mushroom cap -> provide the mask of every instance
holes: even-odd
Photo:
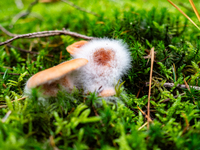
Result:
[[[116,93],[114,89],[106,89],[108,90],[103,90],[100,94],[99,92],[99,96],[104,97],[109,97],[115,95]]]
[[[87,41],[81,40],[83,41],[80,41],[76,42],[71,45],[70,45],[66,48],[69,53],[73,55],[74,54],[79,50],[77,49],[81,47],[85,44],[89,42]]]
[[[87,64],[88,62],[88,60],[84,58],[78,58],[68,61],[64,62],[58,65],[42,71],[37,73],[30,78],[27,83],[27,87],[30,88],[32,88],[46,83],[50,83],[64,76],[68,73],[77,69]]]

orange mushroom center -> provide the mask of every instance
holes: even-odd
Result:
[[[96,64],[97,63],[99,65],[105,66],[110,64],[108,63],[113,59],[114,55],[114,52],[111,50],[106,50],[103,48],[102,48],[98,50],[94,53],[93,58]]]

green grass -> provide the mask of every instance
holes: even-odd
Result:
[[[22,98],[25,83],[31,75],[70,59],[70,55],[66,51],[67,46],[82,39],[68,36],[59,36],[42,38],[26,39],[18,39],[11,43],[13,46],[27,50],[30,49],[40,54],[29,54],[22,52],[15,48],[11,48],[5,45],[0,47],[0,72],[4,72],[0,77],[0,107],[7,105],[7,108],[0,108],[0,149],[35,149],[39,150],[48,149],[96,149],[111,150],[118,149],[122,150],[141,149],[165,149],[196,150],[200,149],[200,145],[199,141],[200,137],[200,92],[192,88],[190,90],[173,87],[165,87],[162,85],[166,82],[177,84],[184,84],[184,78],[189,85],[200,86],[200,54],[199,49],[200,43],[199,38],[200,32],[172,6],[165,1],[156,1],[152,0],[146,1],[137,0],[133,1],[129,0],[122,1],[106,0],[99,1],[93,0],[89,2],[83,1],[73,1],[76,5],[93,12],[99,15],[99,17],[78,10],[62,2],[48,3],[50,4],[39,3],[33,7],[31,14],[25,18],[21,18],[16,21],[13,19],[16,14],[27,9],[32,0],[24,1],[24,9],[18,9],[13,0],[8,1],[0,1],[0,24],[12,33],[21,34],[41,31],[61,29],[63,28],[89,36],[100,37],[107,37],[117,39],[121,39],[127,43],[131,52],[132,62],[132,67],[127,75],[123,77],[124,83],[122,87],[117,87],[117,95],[109,100],[98,97],[94,92],[84,96],[81,91],[75,90],[71,93],[59,92],[56,98],[51,98],[44,101],[40,101],[40,94],[35,88],[32,92],[32,97],[27,98],[19,101],[17,99]],[[156,55],[153,72],[153,77],[151,93],[151,117],[153,120],[148,131],[146,126],[140,128],[147,120],[138,109],[137,106],[147,113],[147,107],[148,87],[145,82],[149,82],[150,64],[144,57],[152,47],[155,47]],[[181,7],[194,21],[198,24],[195,14],[186,9]],[[11,37],[0,31],[0,43]],[[184,4],[190,6],[188,1],[184,0]],[[5,119],[6,113],[12,113]],[[53,59],[47,55],[54,55]],[[60,59],[61,52],[64,57]],[[14,75],[10,73],[21,74],[19,75]],[[165,100],[170,98],[170,100],[163,102]],[[176,0],[177,5],[180,1]],[[197,4],[196,8],[200,8]]]

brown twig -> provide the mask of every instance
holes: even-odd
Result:
[[[174,83],[165,83],[161,85],[165,86],[163,87],[174,87]],[[181,88],[185,88],[186,89],[187,88],[186,85],[179,84],[178,83],[176,87]],[[196,90],[200,90],[200,87],[196,86],[189,86],[190,88],[194,88]],[[146,86],[150,85],[149,84],[149,82],[146,82]]]
[[[6,89],[7,87],[3,82],[2,86]]]
[[[36,0],[30,4],[28,8],[25,12],[23,11],[14,16],[12,20],[12,26],[16,21],[17,23],[17,19],[18,20],[21,18],[25,18],[31,13],[33,6],[37,4],[38,2],[38,0]]]
[[[169,3],[173,6],[187,18],[194,26],[200,30],[200,29],[193,20],[182,11],[179,7],[175,5],[172,1],[168,0]]]
[[[166,87],[173,87],[174,85],[174,83],[164,83],[163,86]],[[182,88],[187,88],[186,85],[178,84],[177,87]],[[194,88],[196,90],[200,90],[200,87],[196,86],[189,86],[190,88]]]
[[[153,70],[154,56],[154,46],[151,50],[151,67],[150,74],[149,85],[148,100],[147,113],[148,117],[147,121],[148,125],[147,123],[147,127],[149,130],[149,126],[150,118],[149,120],[150,116],[150,103],[151,89],[152,75]]]
[[[18,101],[26,99],[28,96],[23,97],[18,99],[17,100]],[[0,108],[5,108],[9,106],[6,105],[0,105]],[[16,100],[12,100],[11,103],[12,101],[12,103],[16,101]]]
[[[6,105],[0,105],[0,108],[5,108],[9,106]]]
[[[184,77],[184,82],[186,87],[191,94],[190,86],[189,88],[189,86]],[[195,105],[195,99],[193,95],[193,102]]]
[[[28,98],[28,96],[24,96],[24,97],[17,99],[17,102],[18,101],[23,100],[27,98]],[[16,101],[16,100],[12,100],[11,103],[12,101],[12,103]]]
[[[55,144],[54,137],[52,135],[49,137],[50,143],[50,144],[53,148],[53,150],[59,150]]]
[[[63,30],[55,30],[51,31],[47,31],[37,32],[25,34],[17,35],[10,39],[4,42],[1,42],[0,45],[1,46],[9,43],[12,42],[17,39],[24,38],[30,38],[45,37],[49,36],[64,35],[68,35],[84,39],[89,40],[96,39],[98,38],[92,37],[91,37],[84,35],[74,32]]]
[[[148,120],[152,122],[152,119],[146,115],[146,114],[143,110],[139,109],[141,108],[137,106],[137,107],[140,111],[147,119]]]
[[[182,117],[183,116],[185,120],[186,126],[183,131],[182,134],[183,134],[188,130],[190,125],[186,115],[185,113],[182,113]]]
[[[138,132],[140,130],[148,124],[148,122],[144,123],[139,129],[138,127]]]
[[[61,1],[66,3],[71,6],[81,11],[94,15],[98,17],[99,17],[99,15],[93,12],[89,11],[86,10],[76,5],[70,1],[68,0],[61,0]]]
[[[189,0],[190,3],[199,21],[200,21],[200,16],[194,4],[193,0]]]
[[[4,27],[0,25],[0,30],[9,36],[14,37],[19,35],[15,34],[14,34],[5,29]]]

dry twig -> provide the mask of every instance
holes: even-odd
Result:
[[[9,36],[14,37],[19,35],[15,34],[14,34],[10,32],[0,25],[0,30]]]
[[[164,83],[163,86],[166,87],[173,87],[174,85],[174,83]],[[177,87],[182,88],[187,88],[186,85],[178,84]],[[200,87],[196,86],[189,86],[190,88],[194,88],[196,90],[200,90]]]
[[[12,20],[12,24],[15,24],[13,23],[17,22],[17,20],[19,20],[21,18],[25,18],[31,13],[33,6],[37,4],[38,2],[38,0],[36,0],[30,4],[28,8],[25,12],[23,11],[14,16]]]
[[[140,130],[148,124],[148,122],[144,123],[139,129],[138,127],[138,132]]]
[[[193,2],[193,0],[189,0],[190,3],[199,21],[200,21],[200,16]]]
[[[18,101],[23,100],[27,98],[28,98],[28,96],[24,96],[24,97],[17,99],[17,102]],[[5,108],[9,106],[6,105],[0,105],[0,108]],[[12,103],[16,101],[16,100],[12,100],[11,103],[12,101]]]
[[[98,17],[99,17],[99,15],[93,12],[89,11],[86,10],[76,5],[70,1],[68,0],[60,0],[75,8],[81,11],[94,15]]]
[[[185,79],[184,78],[184,82],[186,87],[191,94],[190,86],[189,88],[189,86]],[[195,105],[195,99],[193,95],[193,102]]]
[[[174,83],[165,83],[161,85],[165,86],[163,87],[174,87]],[[185,88],[186,89],[187,88],[186,85],[179,84],[178,83],[176,87],[181,88]],[[196,90],[200,90],[200,87],[196,86],[189,86],[190,88],[194,88]],[[146,86],[150,85],[149,84],[149,82],[146,82]]]
[[[55,144],[54,137],[52,135],[49,137],[50,143],[50,144],[53,148],[53,150],[59,150],[57,146]]]
[[[183,134],[188,130],[190,125],[188,120],[186,114],[182,112],[182,115],[185,120],[186,126],[183,131],[182,134]]]
[[[146,115],[146,114],[143,110],[139,109],[141,108],[137,106],[137,107],[140,111],[147,119],[147,120],[152,121],[152,119]]]
[[[84,35],[74,32],[63,30],[55,30],[51,31],[44,31],[31,33],[25,34],[17,35],[10,39],[4,42],[1,42],[0,45],[1,46],[9,43],[12,42],[17,39],[24,38],[30,38],[45,37],[49,36],[64,35],[68,35],[84,39],[89,40],[96,39],[98,38],[92,37],[91,37]]]
[[[154,46],[151,50],[151,65],[150,76],[149,85],[148,100],[147,113],[148,117],[147,122],[148,122],[147,127],[149,130],[149,126],[150,118],[149,120],[150,116],[150,103],[151,89],[152,75],[153,70],[154,56]]]
[[[200,30],[200,28],[195,24],[197,23],[193,22],[193,20],[182,11],[179,7],[175,5],[172,1],[168,0],[168,2],[172,5],[180,12],[191,22],[194,26]]]

